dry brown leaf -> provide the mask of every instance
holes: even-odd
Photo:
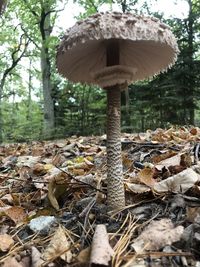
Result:
[[[140,184],[129,183],[125,182],[125,187],[127,190],[137,194],[147,192],[151,190],[148,186]]]
[[[129,168],[133,165],[133,160],[130,159],[128,155],[128,153],[122,153],[122,158],[123,166],[128,169]]]
[[[56,176],[51,179],[48,185],[48,198],[52,206],[57,210],[59,209],[59,205],[57,199],[65,193],[67,188],[68,188],[68,184],[67,180],[68,176],[66,173],[62,172],[61,172],[56,175]]]
[[[161,161],[156,165],[155,164],[156,169],[161,170],[162,170],[163,167],[167,167],[180,165],[181,156],[182,155],[178,154],[174,156]]]
[[[162,181],[155,184],[154,184],[153,188],[156,192],[160,193],[165,192],[184,193],[185,192],[193,186],[199,179],[199,175],[194,171],[190,168],[188,168],[177,174]]]
[[[134,248],[137,253],[139,253],[146,250],[158,250],[162,248],[167,245],[170,245],[175,242],[179,240],[180,240],[182,234],[184,230],[183,226],[179,226],[175,227],[174,226],[170,219],[162,219],[158,221],[152,221],[144,230],[134,242],[131,246]]]
[[[88,165],[88,168],[92,168],[94,165],[88,158],[84,158],[84,162]]]
[[[31,267],[39,267],[43,264],[41,263],[44,263],[44,260],[41,259],[41,254],[37,248],[33,246],[31,248],[31,260],[32,264]]]
[[[154,170],[153,168],[145,167],[145,168],[141,170],[138,174],[138,179],[139,177],[140,182],[146,185],[151,187],[155,184],[156,180],[153,178],[154,174]]]
[[[84,249],[80,251],[80,252],[77,257],[77,260],[81,263],[88,263],[90,258],[91,247],[88,247]]]
[[[11,194],[4,194],[6,195],[2,196],[1,200],[5,201],[6,203],[13,204],[13,198]]]
[[[17,162],[17,166],[20,167],[26,166],[32,168],[33,168],[34,165],[39,162],[40,158],[41,157],[26,156],[19,156]]]
[[[71,243],[67,238],[64,230],[60,225],[57,230],[55,232],[49,244],[45,250],[42,255],[42,258],[46,261],[48,261],[57,257],[59,257],[68,263],[70,263],[72,259],[72,254],[70,250]]]
[[[190,133],[193,135],[199,135],[200,133],[200,129],[198,127],[194,127],[190,129]]]
[[[159,163],[161,161],[165,160],[174,156],[177,155],[177,152],[171,151],[166,151],[166,152],[159,155],[157,155],[153,157],[152,158],[152,162],[155,163]]]
[[[77,169],[75,170],[80,169],[88,170],[94,165],[90,162],[91,165],[89,165],[89,164],[85,162],[85,159],[84,162],[78,163],[73,164],[72,166],[68,166],[68,169],[70,170],[74,170]]]
[[[190,155],[188,154],[190,153],[185,153],[181,155],[180,165],[186,168],[193,166],[192,165],[192,160]]]
[[[188,221],[193,223],[197,221],[196,220],[199,216],[200,218],[200,207],[188,207],[190,206],[186,207],[186,211],[187,219]]]
[[[27,216],[23,208],[22,207],[14,206],[10,208],[6,210],[5,209],[5,213],[13,222],[14,220],[15,224],[22,223],[27,217]]]
[[[0,207],[5,207],[6,205],[0,198]]]
[[[15,258],[10,256],[10,257],[6,259],[3,263],[3,266],[1,267],[23,267]]]
[[[7,251],[13,246],[14,242],[13,238],[9,235],[7,234],[0,234],[0,251],[4,251],[3,252]]]
[[[77,176],[81,176],[85,175],[85,170],[83,169],[72,169],[72,173]]]
[[[58,155],[54,156],[54,158],[53,158],[51,163],[52,163],[53,166],[60,166],[64,163],[65,159],[66,158],[62,155],[60,154],[56,154]]]
[[[183,140],[182,138],[177,136],[176,134],[172,134],[172,139],[177,143],[182,143],[183,142],[185,138]]]
[[[34,175],[42,175],[46,174],[47,171],[45,170],[44,165],[40,163],[36,163],[33,167],[33,169],[32,170]]]

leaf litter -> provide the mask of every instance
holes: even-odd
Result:
[[[159,129],[138,134],[122,134],[122,155],[125,191],[126,191],[126,205],[124,209],[108,212],[106,208],[106,137],[72,137],[62,140],[0,145],[0,266],[24,267],[54,266],[200,266],[200,260],[200,129],[196,127],[189,128],[185,127],[178,128],[173,127],[167,130]]]

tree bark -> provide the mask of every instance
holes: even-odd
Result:
[[[52,86],[50,78],[50,64],[48,58],[48,52],[45,50],[47,50],[43,45],[41,53],[41,60],[42,80],[43,91],[44,105],[44,137],[47,138],[52,136],[54,132],[55,121],[54,118],[54,104],[52,96]]]
[[[3,88],[0,84],[0,143],[4,142],[3,141],[3,121],[2,106],[2,100]]]
[[[189,94],[190,98],[188,102],[189,102],[189,123],[194,126],[195,116],[194,95],[195,80],[194,73],[194,51],[195,53],[194,48],[194,21],[193,4],[191,0],[188,1],[189,6],[188,25],[187,30],[188,28],[188,66],[190,74],[189,81]]]
[[[53,137],[55,124],[54,109],[54,103],[52,95],[53,85],[52,87],[51,76],[51,69],[50,56],[49,49],[47,45],[48,38],[50,38],[50,36],[52,29],[50,21],[50,8],[47,3],[46,5],[42,6],[41,19],[40,26],[40,30],[42,38],[41,57],[41,61],[42,83],[43,88],[44,108],[44,126],[43,133],[45,138]]]

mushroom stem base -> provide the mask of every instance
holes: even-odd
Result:
[[[111,87],[107,88],[107,108],[108,106],[107,115],[107,201],[109,210],[113,210],[123,208],[125,205],[125,197],[123,181],[122,159],[121,154],[121,134],[120,127],[121,121],[121,92],[118,85]]]

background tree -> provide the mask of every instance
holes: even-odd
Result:
[[[59,39],[53,33],[54,28],[56,19],[60,10],[57,5],[63,1],[50,0],[48,1],[42,1],[34,0],[30,1],[26,0],[21,0],[20,3],[20,12],[19,10],[20,19],[23,23],[23,29],[27,36],[32,42],[40,57],[41,67],[41,75],[43,98],[43,108],[44,120],[43,135],[46,139],[53,135],[55,126],[54,104],[53,93],[54,95],[53,79],[52,75],[53,71],[53,65],[55,65],[55,59],[56,45]]]

